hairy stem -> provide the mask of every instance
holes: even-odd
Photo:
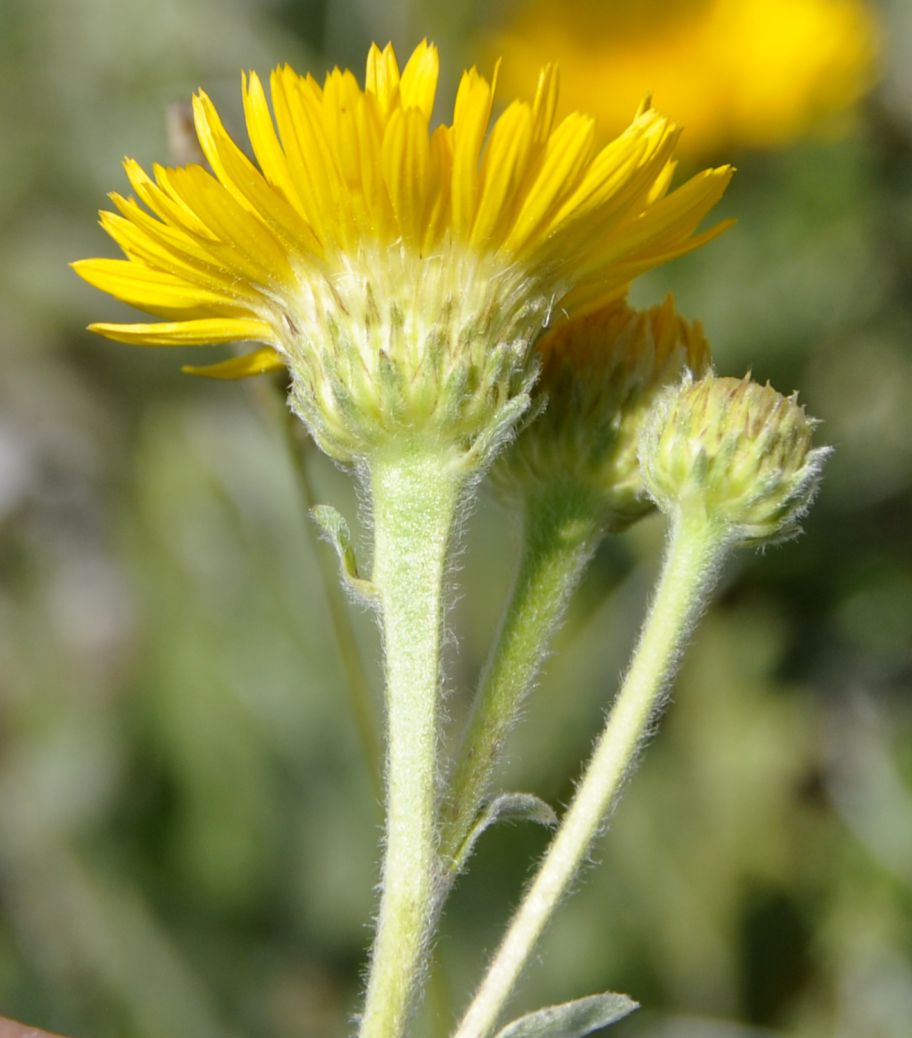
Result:
[[[448,455],[427,447],[373,457],[370,468],[375,544],[373,580],[378,595],[386,662],[387,748],[386,791],[386,841],[379,917],[360,1032],[362,1038],[399,1038],[404,1032],[414,995],[423,976],[439,878],[437,835],[437,794],[438,709],[446,560],[463,481]]]
[[[525,503],[523,552],[512,595],[479,686],[450,786],[442,839],[442,857],[454,875],[463,863],[459,852],[485,797],[504,744],[525,699],[536,682],[554,636],[564,617],[569,600],[601,537],[597,510],[586,497],[573,489],[551,487]]]
[[[704,520],[686,522],[679,517],[673,524],[667,547],[662,574],[630,667],[573,800],[484,977],[478,990],[453,1038],[485,1038],[491,1032],[512,989],[554,911],[585,860],[590,847],[609,814],[643,740],[661,706],[688,637],[701,612],[727,550],[726,538]]]

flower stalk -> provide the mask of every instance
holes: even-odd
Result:
[[[660,581],[628,672],[572,802],[472,1002],[453,1038],[487,1038],[538,940],[581,866],[613,807],[653,721],[660,709],[688,638],[713,587],[730,542],[723,528],[704,518],[679,515],[673,521]]]
[[[568,602],[602,536],[599,509],[581,487],[541,486],[534,499],[525,502],[523,514],[524,536],[522,554],[511,598],[481,680],[448,790],[450,796],[444,816],[441,854],[452,879],[464,863],[461,851],[487,793],[505,741],[517,719],[523,703],[535,684],[554,636],[565,615]]]
[[[425,955],[438,885],[437,763],[441,649],[444,613],[444,587],[448,550],[465,479],[455,462],[455,452],[413,445],[374,456],[369,463],[375,542],[373,577],[382,626],[386,668],[387,744],[386,783],[387,812],[381,900],[360,1038],[398,1038],[404,1031],[413,999],[424,973]]]

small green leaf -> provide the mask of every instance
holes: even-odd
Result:
[[[476,816],[472,826],[455,857],[452,867],[454,871],[459,871],[470,855],[478,839],[487,828],[500,821],[530,821],[550,828],[557,825],[558,819],[552,807],[536,795],[525,793],[504,793],[488,799],[483,803]]]
[[[348,525],[343,516],[333,506],[319,505],[310,509],[310,515],[320,528],[325,537],[333,547],[339,559],[341,574],[346,585],[356,596],[371,601],[375,595],[375,589],[371,582],[360,577],[358,570],[356,557]]]
[[[625,995],[611,992],[591,996],[554,1006],[547,1007],[525,1015],[510,1023],[497,1034],[495,1038],[583,1038],[622,1019],[638,1008],[638,1004]]]

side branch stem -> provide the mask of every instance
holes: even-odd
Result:
[[[378,592],[385,652],[387,724],[386,836],[379,915],[360,1038],[399,1038],[404,1032],[413,999],[424,973],[428,939],[439,881],[437,834],[437,765],[439,688],[446,560],[463,481],[449,457],[436,450],[418,448],[373,458],[370,467],[375,546],[372,580]]]
[[[597,508],[574,492],[549,487],[545,493],[525,503],[523,552],[511,597],[490,657],[481,678],[479,689],[468,721],[449,790],[449,801],[443,818],[442,859],[454,875],[462,865],[459,852],[488,791],[504,743],[527,696],[537,680],[553,638],[564,617],[569,600],[600,539]]]
[[[726,538],[702,520],[689,522],[679,518],[672,526],[660,580],[627,675],[572,802],[471,1003],[453,1038],[485,1038],[490,1034],[511,991],[553,913],[586,858],[587,853],[615,803],[621,787],[660,708],[689,635],[702,610],[727,550]]]

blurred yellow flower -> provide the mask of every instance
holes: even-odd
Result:
[[[490,51],[506,55],[504,81],[513,90],[519,81],[510,71],[528,68],[543,51],[557,59],[564,71],[563,94],[567,105],[591,110],[607,133],[624,124],[641,97],[650,95],[673,112],[686,129],[682,142],[684,152],[709,155],[724,147],[777,148],[808,134],[831,130],[872,85],[876,76],[877,27],[874,15],[862,0],[671,0],[664,3],[585,0],[568,11],[548,0],[517,4],[512,20],[493,31],[487,42]]]
[[[438,74],[437,48],[422,42],[401,71],[391,48],[370,48],[363,90],[351,72],[334,69],[322,85],[283,66],[271,76],[272,113],[257,74],[243,77],[243,101],[255,165],[230,138],[209,98],[202,91],[194,100],[195,132],[210,167],[154,168],[152,178],[130,159],[125,168],[138,200],[111,194],[117,213],[103,211],[100,222],[127,258],[83,260],[73,265],[85,281],[165,320],[159,323],[92,325],[93,330],[116,340],[147,345],[173,346],[253,340],[261,348],[198,373],[237,378],[287,364],[293,376],[292,404],[327,450],[346,461],[386,438],[394,428],[421,429],[447,422],[465,442],[483,425],[495,399],[514,399],[535,372],[533,342],[555,307],[576,311],[621,293],[635,275],[701,245],[725,225],[695,235],[697,225],[723,194],[731,168],[706,170],[670,191],[679,128],[645,104],[619,138],[599,149],[592,117],[576,113],[556,122],[558,79],[555,65],[542,69],[532,103],[513,101],[491,125],[495,86],[471,68],[459,83],[452,122],[431,128]],[[457,387],[477,386],[475,398]]]

